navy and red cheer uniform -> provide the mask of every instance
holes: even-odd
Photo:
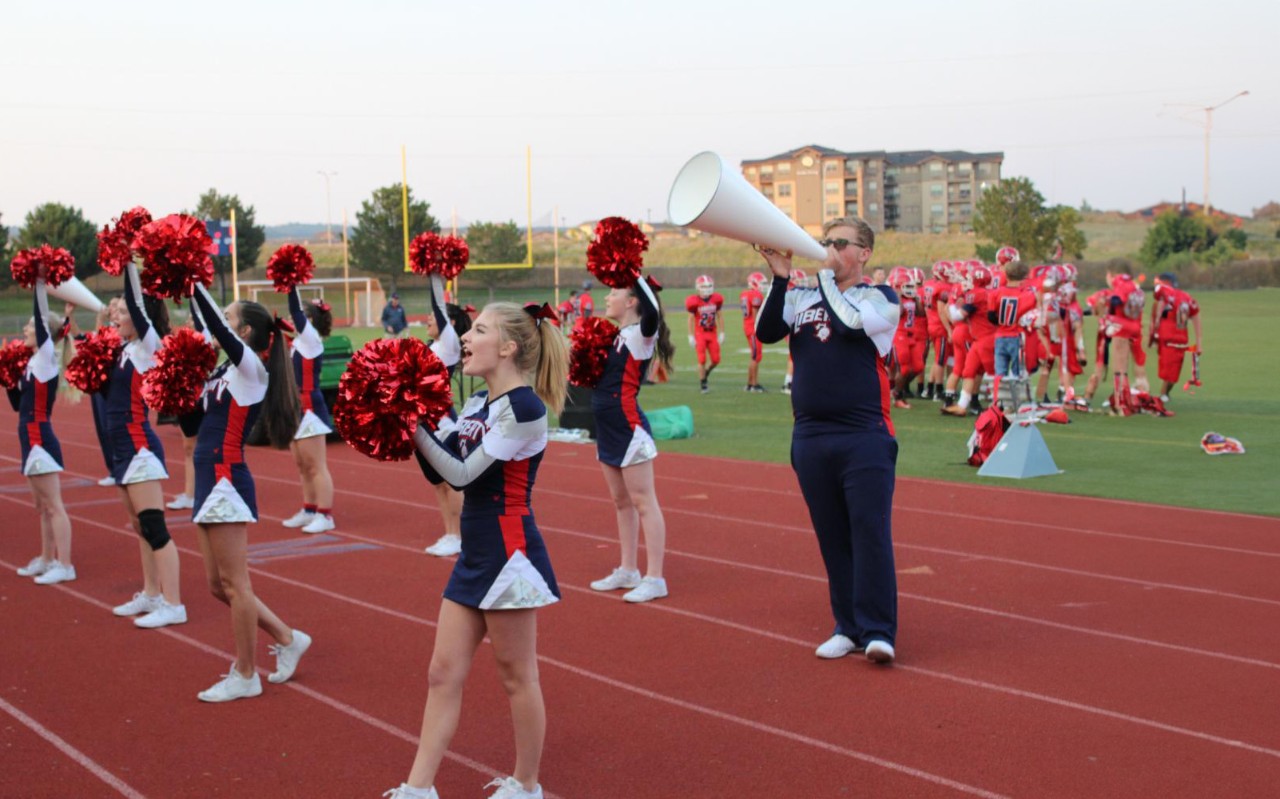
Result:
[[[647,289],[637,286],[636,295],[639,301],[640,322],[620,329],[609,352],[602,375],[592,391],[592,410],[596,423],[597,459],[607,465],[622,468],[654,460],[658,455],[647,417],[637,402],[640,386],[655,353],[660,324],[660,316],[656,302]]]
[[[51,419],[59,381],[59,361],[51,332],[47,327],[48,310],[45,281],[41,279],[36,281],[33,320],[38,345],[16,387],[9,390],[11,404],[19,416],[18,431],[21,449],[22,472],[26,477],[61,472],[64,467],[60,443],[53,432]]]
[[[835,631],[862,645],[876,639],[894,644],[897,626],[897,594],[891,534],[891,512],[898,446],[890,417],[890,392],[886,361],[890,353],[900,311],[897,294],[889,287],[856,285],[840,293],[831,270],[820,271],[818,289],[787,289],[786,278],[775,277],[756,329],[761,342],[774,343],[788,336],[795,367],[791,396],[794,420],[791,460],[809,510],[828,577]]]
[[[319,380],[323,363],[324,343],[316,328],[310,322],[303,308],[298,288],[294,286],[288,294],[288,303],[294,326],[297,332],[290,349],[295,378],[300,394],[301,419],[294,440],[327,435],[332,432],[333,423],[319,385]]]
[[[153,366],[155,354],[162,345],[162,340],[146,315],[138,272],[134,263],[126,265],[124,298],[135,332],[135,337],[124,345],[120,357],[111,374],[107,391],[105,420],[112,453],[112,475],[119,486],[168,478],[162,445],[149,420],[149,413],[141,392],[144,374]]]
[[[430,349],[441,361],[446,368],[452,381],[461,359],[461,340],[445,310],[447,306],[444,295],[444,280],[441,276],[434,274],[429,277],[432,293],[432,312],[438,333],[437,339],[430,344]],[[421,453],[415,449],[414,454],[417,461],[424,474],[431,480],[433,472]],[[447,412],[447,418],[455,423],[459,415],[454,407],[450,406]]]
[[[547,552],[531,509],[531,494],[547,443],[547,417],[544,403],[529,386],[521,386],[491,400],[486,390],[473,395],[463,408],[457,420],[443,419],[434,433],[419,425],[415,433],[415,444],[427,465],[427,478],[433,483],[446,482],[464,493],[461,521],[461,550],[443,597],[464,606],[486,611],[543,607],[559,600],[560,594]]]
[[[257,522],[257,513],[254,480],[244,459],[244,441],[256,422],[267,391],[268,377],[264,361],[232,331],[221,311],[203,286],[197,286],[192,302],[198,307],[205,326],[228,358],[215,369],[206,382],[200,402],[202,415],[193,456],[195,472],[194,523],[205,524]]]

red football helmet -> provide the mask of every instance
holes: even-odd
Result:
[[[1006,246],[999,249],[996,256],[997,264],[1001,266],[1020,258],[1018,251],[1014,247]]]
[[[766,278],[764,274],[760,272],[752,272],[747,279],[747,284],[750,290],[759,290],[765,284]]]
[[[924,283],[926,278],[923,269],[914,267],[910,269],[911,277],[911,282],[919,285]]]
[[[793,268],[790,273],[789,283],[791,287],[807,287],[808,283],[808,278],[806,273],[801,269],[797,268]]]
[[[952,268],[952,264],[948,261],[936,261],[932,268],[932,277],[938,280],[949,280]]]
[[[985,267],[975,267],[970,270],[969,275],[969,280],[975,288],[986,288],[991,282],[992,278],[992,274],[991,270]]]
[[[1069,263],[1065,263],[1058,266],[1062,277],[1062,282],[1076,282],[1078,275],[1078,271],[1074,264]]]
[[[1069,304],[1076,299],[1077,289],[1074,282],[1064,282],[1057,287],[1057,294],[1060,301],[1065,304]]]
[[[714,291],[714,280],[708,275],[704,274],[698,276],[695,280],[695,288],[698,295],[704,299],[709,298]]]
[[[900,266],[896,266],[891,269],[887,278],[887,284],[896,291],[901,291],[903,286],[909,281],[909,271],[906,267]]]

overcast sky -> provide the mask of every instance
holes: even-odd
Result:
[[[957,2],[642,2],[278,2],[177,3],[22,0],[5,4],[0,71],[0,215],[12,226],[43,201],[71,203],[98,224],[138,203],[158,214],[190,208],[208,187],[239,195],[266,224],[327,219],[324,171],[330,172],[334,223],[378,187],[400,181],[400,145],[407,146],[409,184],[440,219],[525,222],[524,151],[532,147],[534,223],[550,224],[554,206],[570,224],[613,214],[661,222],[671,181],[685,159],[706,148],[736,160],[764,157],[810,143],[846,150],[960,149],[1005,152],[1004,174],[1030,177],[1050,202],[1130,210],[1162,200],[1203,197],[1204,108],[1250,90],[1213,115],[1210,197],[1214,205],[1240,214],[1280,197],[1280,76],[1275,53],[1280,3],[1259,1]]]

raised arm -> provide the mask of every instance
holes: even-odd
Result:
[[[785,296],[787,292],[788,278],[774,274],[770,290],[756,320],[756,337],[762,344],[771,344],[783,340],[790,332],[790,326],[784,317]]]
[[[41,383],[47,383],[59,374],[59,361],[52,337],[52,333],[47,326],[49,312],[45,280],[37,279],[34,290],[34,305],[33,322],[35,329],[37,348],[30,361],[30,368],[32,376]]]
[[[650,338],[658,334],[661,319],[658,299],[646,279],[642,277],[636,284],[640,319],[640,333],[646,338]]]
[[[197,284],[193,297],[194,304],[198,309],[208,330],[232,362],[239,368],[242,364],[248,349],[242,340],[232,331],[226,318],[222,311],[215,303],[204,286]]]
[[[446,304],[444,298],[444,280],[441,276],[434,274],[430,277],[432,312],[439,333],[430,348],[440,359],[446,367],[452,367],[461,360],[461,344],[460,339],[446,312]]]
[[[309,322],[302,304],[300,293],[298,288],[295,284],[288,293],[288,305],[292,321],[295,328],[300,335]]]
[[[140,277],[136,265],[131,262],[126,265],[125,274],[124,299],[134,327],[136,335],[139,340],[145,340],[153,330],[150,320],[146,313],[140,281]]]

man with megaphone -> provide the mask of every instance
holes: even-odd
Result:
[[[841,217],[826,222],[820,243],[827,253],[815,288],[787,289],[792,252],[759,247],[773,275],[772,286],[757,323],[757,336],[762,343],[775,343],[787,337],[795,368],[791,395],[794,419],[791,459],[814,526],[829,581],[830,602],[835,622],[833,635],[815,650],[819,658],[838,658],[861,651],[873,663],[893,663],[897,621],[897,593],[891,533],[891,514],[898,446],[889,414],[890,398],[885,360],[891,349],[900,311],[897,294],[886,285],[863,285],[863,271],[873,254],[874,232],[861,218]]]

